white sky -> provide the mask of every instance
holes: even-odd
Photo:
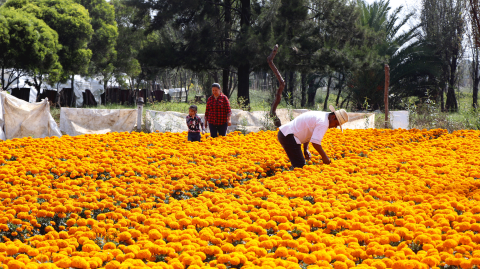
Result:
[[[419,8],[421,3],[421,0],[390,0],[390,8],[391,6],[393,10],[401,5],[405,6],[404,7],[404,11],[406,8],[407,10]],[[366,0],[366,2],[371,4],[372,2],[373,4],[374,0]]]
[[[419,18],[421,7],[422,0],[390,0],[390,6],[391,8],[390,13],[398,7],[402,5],[404,6],[401,13],[400,20],[405,15],[413,11],[415,14],[406,25],[400,29],[400,32],[408,31],[412,27],[420,22]],[[467,38],[465,35],[464,42],[465,50],[462,58],[471,58],[471,52],[469,48],[469,43],[467,42]],[[370,4],[376,0],[364,0]]]
[[[410,22],[407,23],[406,27],[404,26],[399,32],[406,31],[419,22],[417,18],[418,14],[419,16],[419,11],[421,7],[421,0],[390,0],[390,5],[391,9],[390,12],[391,12],[400,6],[403,6],[402,13],[401,11],[400,20],[405,15],[411,12],[415,12],[414,18],[410,18]],[[370,4],[374,2],[374,0],[365,0],[366,2]]]

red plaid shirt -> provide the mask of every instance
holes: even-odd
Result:
[[[222,93],[216,100],[213,95],[208,98],[207,103],[205,115],[205,120],[214,125],[221,125],[226,123],[228,118],[231,114],[231,109],[229,101],[226,95]]]

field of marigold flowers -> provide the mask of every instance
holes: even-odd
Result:
[[[336,268],[480,268],[480,131],[458,131],[450,134],[443,130],[369,130],[329,130],[321,144],[332,160],[332,165],[323,165],[313,148],[311,165],[291,171],[286,155],[276,139],[276,132],[253,133],[245,136],[238,133],[198,143],[186,142],[186,134],[170,133],[115,133],[44,139],[15,139],[0,143],[0,268],[133,268]]]

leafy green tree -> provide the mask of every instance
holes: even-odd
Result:
[[[299,62],[297,57],[294,56],[298,46],[301,50],[303,44],[302,33],[309,33],[316,35],[308,29],[314,26],[313,21],[307,20],[309,8],[308,7],[309,1],[305,0],[294,1],[292,0],[282,0],[276,12],[277,16],[283,19],[273,20],[273,25],[275,42],[281,45],[277,58],[279,70],[284,70],[284,79],[286,83],[283,93],[283,97],[287,104],[293,105],[293,92],[295,85],[295,71],[306,69],[298,66]]]
[[[59,61],[63,69],[62,76],[64,80],[72,76],[71,84],[73,89],[73,76],[76,74],[86,74],[90,60],[93,52],[87,46],[91,39],[93,32],[88,11],[81,5],[69,0],[10,0],[1,8],[14,8],[29,13],[42,20],[51,28],[57,32],[59,42],[62,46],[58,53],[59,57]]]
[[[373,48],[379,57],[375,61],[375,65],[368,68],[362,68],[353,73],[350,83],[351,98],[357,109],[369,109],[367,108],[379,109],[383,104],[384,80],[385,82],[384,67],[385,62],[389,64],[391,77],[390,82],[391,88],[395,88],[400,80],[410,74],[398,71],[399,69],[408,70],[406,67],[408,62],[408,68],[412,70],[413,75],[417,69],[411,69],[412,65],[408,57],[414,57],[423,52],[423,49],[412,47],[421,45],[412,41],[418,37],[418,25],[405,32],[401,33],[400,29],[405,26],[410,19],[415,14],[411,13],[400,19],[400,16],[403,6],[398,7],[389,15],[390,8],[389,1],[380,0],[370,4],[368,4],[361,0],[358,3],[361,11],[360,23],[378,34],[380,38],[378,42]],[[410,43],[407,50],[403,48]],[[369,107],[365,107],[367,103]],[[410,55],[407,53],[414,53]]]
[[[57,52],[61,49],[61,45],[59,45],[57,33],[53,30],[43,21],[28,13],[18,10],[11,9],[3,5],[0,9],[0,51],[3,51],[0,55],[1,75],[1,82],[3,90],[7,89],[17,78],[5,81],[5,70],[10,69],[27,71],[31,71],[35,74],[41,72],[50,74],[53,76],[57,75],[61,70],[61,66],[58,61],[58,57]]]
[[[282,39],[282,49],[278,60],[286,59],[279,63],[280,68],[299,71],[303,74],[302,85],[307,98],[302,98],[303,104],[314,105],[314,98],[318,87],[327,85],[328,77],[341,73],[343,77],[354,70],[370,65],[376,56],[376,52],[370,48],[378,42],[378,35],[358,23],[360,14],[357,6],[352,1],[322,0],[315,0],[297,3],[291,0],[283,0],[285,6],[280,8],[278,13],[282,14],[275,23],[275,39]],[[290,87],[287,91],[293,91]]]
[[[445,91],[447,94],[445,105],[445,109],[451,111],[458,111],[458,104],[456,99],[454,86],[457,80],[457,71],[463,51],[462,43],[464,36],[466,24],[466,0],[422,0],[421,18],[423,34],[422,39],[435,44],[435,49],[437,56],[441,61],[442,69],[442,73],[438,81],[438,87],[440,87],[440,92],[442,107],[443,110],[443,97]]]
[[[88,44],[88,49],[92,50],[92,54],[88,74],[93,75],[102,74],[105,89],[114,69],[114,62],[116,55],[116,50],[115,48],[118,36],[117,23],[115,19],[115,12],[114,5],[104,0],[74,0],[83,6],[88,10],[91,20],[91,24],[94,32],[91,40]]]
[[[144,47],[148,37],[145,33],[145,29],[148,24],[149,17],[145,15],[141,20],[137,18],[138,10],[136,7],[127,5],[127,1],[123,0],[113,0],[110,2],[113,6],[115,11],[115,19],[118,30],[118,35],[116,47],[117,54],[113,64],[114,67],[110,77],[115,76],[116,80],[126,87],[132,90],[136,87],[134,81],[139,81],[138,77],[142,72],[142,67],[138,59],[140,50]],[[144,63],[148,62],[151,59],[145,59]]]
[[[364,62],[368,53],[366,40],[373,39],[373,35],[356,23],[359,15],[355,4],[347,0],[300,0],[256,1],[246,0],[202,1],[198,0],[186,1],[163,0],[148,2],[130,0],[131,4],[136,6],[142,15],[155,14],[150,22],[149,31],[159,33],[140,51],[140,58],[148,60],[149,64],[161,68],[174,68],[181,67],[195,71],[209,71],[218,82],[218,71],[222,71],[223,88],[228,85],[227,80],[231,67],[236,69],[238,77],[238,97],[249,103],[249,73],[254,70],[269,70],[266,59],[274,44],[279,43],[280,49],[277,58],[279,69],[288,72],[290,79],[285,93],[293,90],[294,72],[307,72],[353,68]],[[143,60],[140,61],[143,69]]]
[[[195,71],[210,71],[215,78],[219,70],[223,71],[223,84],[226,85],[226,78],[231,67],[236,67],[238,76],[238,97],[244,99],[248,105],[249,99],[249,74],[256,66],[266,63],[266,56],[273,42],[268,43],[271,30],[271,24],[260,16],[268,3],[263,6],[258,1],[242,0],[235,0],[223,2],[219,1],[184,1],[163,0],[152,2],[131,1],[132,4],[138,7],[140,15],[148,15],[152,11],[155,15],[150,22],[149,32],[157,31],[156,39],[149,42],[141,52],[142,59],[149,59],[158,68],[174,68],[181,67]]]

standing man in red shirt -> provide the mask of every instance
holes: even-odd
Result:
[[[213,95],[208,98],[207,103],[205,115],[205,125],[209,124],[210,131],[211,137],[224,136],[226,135],[227,127],[231,125],[231,109],[229,101],[226,95],[223,94],[220,86],[217,82],[212,85],[212,93]]]

